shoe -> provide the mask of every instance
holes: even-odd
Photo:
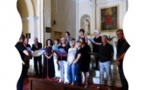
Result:
[[[74,83],[71,83],[72,86],[74,86]]]
[[[64,82],[64,84],[71,84],[68,82]]]
[[[82,84],[76,84],[76,86],[82,86]]]
[[[58,84],[59,83],[63,84],[64,82],[62,80],[59,80]]]
[[[88,84],[87,83],[84,87],[84,88],[88,88]]]

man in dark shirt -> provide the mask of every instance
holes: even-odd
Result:
[[[22,34],[18,42],[15,46],[20,54],[22,61],[23,59],[22,70],[21,75],[17,83],[17,90],[22,90],[23,88],[23,82],[27,75],[26,76],[27,73],[27,69],[26,71],[27,68],[26,63],[25,65],[26,59],[25,58],[26,56],[31,58],[33,56],[30,54],[29,53],[26,48],[25,48],[23,44],[25,36],[24,38],[24,34],[23,36]]]
[[[105,34],[103,37],[102,35],[102,45],[99,46],[99,60],[100,74],[101,75],[100,78],[100,84],[103,85],[104,83],[104,69],[105,69],[107,76],[108,80],[108,84],[107,82],[108,86],[111,86],[111,70],[110,72],[111,68],[110,70],[111,64],[111,60],[113,56],[113,49],[112,44],[111,46],[108,42],[108,38]]]
[[[42,56],[38,56],[40,57],[34,57],[34,67],[36,75],[37,76],[42,76]],[[32,46],[32,50],[35,51],[41,49],[42,49],[42,44],[38,42],[38,38],[36,36],[34,39],[34,44]],[[39,64],[39,75],[38,72],[37,61]]]
[[[124,75],[123,68],[123,59],[126,52],[129,47],[130,47],[128,43],[126,42],[123,31],[124,30],[121,29],[117,30],[116,35],[117,33],[117,37],[119,38],[117,45],[117,58],[116,63],[118,64],[118,68],[120,76],[120,81],[121,79],[122,86],[121,90],[128,90],[128,83]]]
[[[30,52],[31,49],[31,46],[28,44],[29,40],[28,38],[25,38],[24,43],[24,45],[28,52],[31,54],[31,50]],[[26,56],[25,59],[27,59],[25,63],[25,64],[27,67],[26,72],[27,70],[27,74],[28,74],[29,64],[29,62],[31,58],[30,58]]]

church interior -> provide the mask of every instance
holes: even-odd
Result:
[[[114,53],[113,60],[117,59],[116,58],[116,52],[117,54],[116,47],[117,40],[116,31],[118,29],[123,29],[123,21],[128,8],[128,4],[127,0],[18,0],[17,3],[17,8],[22,20],[22,33],[27,36],[29,37],[29,43],[31,46],[34,42],[34,37],[38,37],[38,41],[42,43],[42,47],[45,47],[47,38],[48,39],[52,39],[54,41],[55,39],[59,39],[63,37],[65,37],[65,33],[66,31],[70,32],[72,38],[78,38],[80,29],[84,29],[85,30],[85,34],[88,38],[92,37],[93,39],[94,35],[94,30],[99,30],[101,35],[107,35],[109,38],[109,42],[113,47]],[[88,80],[90,84],[89,89],[76,88],[72,89],[65,89],[65,90],[92,90],[98,90],[97,87],[100,83],[100,75],[99,70],[95,70],[93,69],[94,65],[94,58],[95,57],[91,56],[90,70],[88,73],[89,77]],[[111,90],[120,90],[121,84],[118,71],[117,66],[114,61],[113,61],[111,65],[111,74],[113,78],[113,81],[114,89]],[[35,89],[31,89],[32,87],[28,86],[34,81],[30,82],[27,78],[24,83],[25,88],[24,86],[23,90],[49,90],[47,89],[41,89],[39,88]],[[31,61],[30,59],[30,64],[28,72],[28,75],[32,78],[35,73],[34,68],[33,58]],[[113,24],[111,25],[104,24],[106,18],[104,17],[108,17],[108,24],[109,22],[109,16],[110,14],[113,19]],[[90,42],[88,42],[88,44],[91,48],[92,51],[92,46]],[[58,89],[54,88],[56,86],[52,84],[53,88],[54,89],[58,90]],[[42,82],[43,84],[47,86],[46,82]],[[34,86],[37,86],[38,83],[34,83]],[[37,80],[35,81],[40,81],[41,83],[41,80]],[[60,89],[60,87],[59,90],[60,90],[64,90],[64,89]],[[103,90],[108,90],[104,88]],[[106,75],[103,76],[106,77]]]

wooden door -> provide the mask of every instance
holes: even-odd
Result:
[[[61,39],[62,37],[62,32],[54,31],[54,40],[57,39]]]

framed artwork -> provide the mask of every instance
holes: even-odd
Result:
[[[114,30],[118,29],[118,6],[113,6],[115,7],[110,7],[101,9],[101,30]]]
[[[50,33],[51,32],[51,28],[50,27],[46,27],[46,33]]]

